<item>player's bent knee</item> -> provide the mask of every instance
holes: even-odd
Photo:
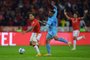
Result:
[[[51,40],[46,40],[46,44],[48,44],[50,41]]]
[[[53,38],[56,40],[58,40],[58,38]]]
[[[30,43],[31,47],[32,46],[36,45],[36,42],[32,41]]]
[[[33,45],[32,44],[31,40],[29,45]]]
[[[58,40],[58,37],[56,36],[53,37],[55,38],[53,39]]]
[[[53,39],[58,40],[57,36],[56,38]]]
[[[73,37],[74,40],[77,40],[77,37]]]

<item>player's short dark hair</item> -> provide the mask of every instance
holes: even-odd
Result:
[[[35,16],[35,13],[29,12],[29,14],[33,14],[31,15]]]
[[[28,14],[28,18],[31,13],[35,18],[36,16],[36,14],[32,12],[29,12]]]

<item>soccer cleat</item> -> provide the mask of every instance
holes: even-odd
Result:
[[[68,42],[68,45],[71,46],[71,42]]]
[[[35,55],[38,57],[43,56],[40,54]]]
[[[43,56],[51,56],[51,54],[46,54]]]
[[[76,50],[76,48],[72,48],[72,51]]]

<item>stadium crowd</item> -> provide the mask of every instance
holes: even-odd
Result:
[[[48,11],[53,9],[51,5],[50,4],[50,0],[0,0],[0,26],[25,26],[29,24],[28,19],[28,13],[31,12],[35,13],[36,14],[36,18],[41,21],[43,22],[47,21]],[[84,20],[87,26],[90,26],[90,0],[53,0],[55,1],[58,8],[58,15],[57,17],[59,22],[59,26],[68,25],[71,26],[70,20],[69,22],[64,15],[63,11],[64,11],[65,8],[71,17],[72,16],[74,12],[78,12],[79,16],[83,16],[83,14],[84,10],[88,10],[89,11],[85,19]],[[41,25],[42,26],[43,26],[42,22]],[[65,25],[64,23],[65,21]],[[66,23],[67,21],[67,24]]]

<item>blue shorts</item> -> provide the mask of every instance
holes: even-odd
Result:
[[[52,34],[52,35],[48,33],[46,39],[52,39],[55,35],[56,37],[56,34]]]

